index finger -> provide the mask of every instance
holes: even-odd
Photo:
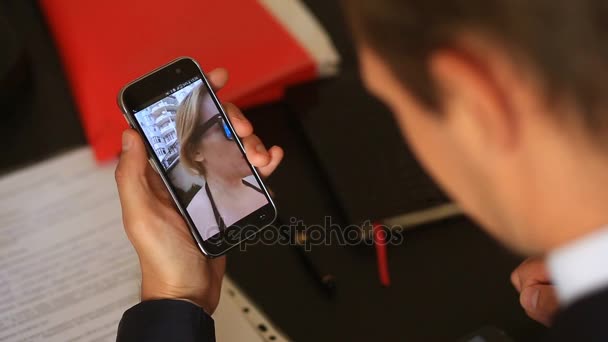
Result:
[[[224,103],[223,106],[237,134],[241,138],[245,138],[253,134],[253,127],[252,125],[243,114],[238,107],[231,103]]]
[[[226,69],[222,68],[217,68],[206,74],[206,75],[209,82],[214,91],[218,91],[222,88],[224,87],[228,80],[228,73]]]

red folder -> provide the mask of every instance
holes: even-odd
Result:
[[[41,6],[55,40],[77,103],[88,140],[100,161],[113,158],[120,152],[120,136],[126,125],[116,103],[117,93],[124,84],[145,73],[180,56],[192,56],[207,70],[222,66],[230,71],[230,83],[219,94],[222,99],[245,107],[278,99],[287,85],[317,78],[315,61],[293,36],[256,0],[128,0],[83,1],[79,0],[41,0]]]

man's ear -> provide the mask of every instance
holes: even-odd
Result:
[[[453,49],[443,49],[436,52],[430,57],[429,66],[431,76],[437,88],[439,104],[443,115],[454,124],[458,134],[465,134],[466,139],[481,143],[488,147],[503,149],[512,147],[516,140],[517,128],[517,119],[511,109],[509,102],[508,85],[501,81],[495,68],[501,68],[498,62],[481,53],[477,55]]]

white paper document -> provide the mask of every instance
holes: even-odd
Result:
[[[122,228],[121,213],[114,178],[114,165],[96,166],[89,148],[83,148],[0,178],[0,341],[115,341],[118,323],[124,311],[139,301],[140,274],[137,257]],[[219,307],[214,317],[217,341],[286,341],[285,337],[273,327],[230,280],[226,277]],[[264,325],[265,331],[258,329],[259,325]]]

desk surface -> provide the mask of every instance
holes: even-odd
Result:
[[[233,278],[289,336],[298,341],[454,340],[484,325],[493,325],[503,329],[518,340],[536,340],[542,329],[527,318],[519,307],[517,297],[509,282],[509,273],[520,261],[501,248],[465,218],[456,218],[406,233],[404,245],[389,247],[389,256],[393,285],[389,288],[380,288],[377,278],[373,249],[365,247],[342,247],[334,245],[314,248],[313,253],[337,276],[338,288],[335,298],[328,299],[303,269],[294,250],[286,246],[249,246],[246,252],[235,252],[229,258],[228,271]],[[3,2],[3,13],[8,13],[25,42],[32,62],[31,83],[24,91],[24,96],[4,109],[5,120],[14,128],[5,138],[5,146],[10,146],[0,166],[1,170],[10,169],[83,144],[84,138],[54,50],[34,1],[10,0]],[[309,143],[310,139],[298,108],[284,102],[252,109],[247,113],[266,142],[283,144],[287,153],[285,162],[269,182],[275,193],[283,218],[296,217],[309,224],[321,223],[329,215],[338,223],[349,219],[340,206],[345,194],[338,196],[328,189],[336,186],[323,171],[324,161]],[[343,37],[345,31],[335,1],[306,0],[332,35]],[[347,58],[344,65],[344,77],[356,82],[355,61]],[[343,55],[349,48],[349,41],[336,41]]]

